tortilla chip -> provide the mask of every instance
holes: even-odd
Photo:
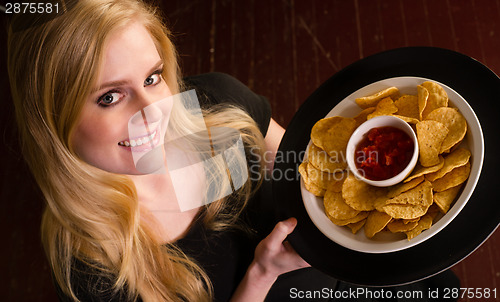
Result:
[[[449,130],[448,134],[442,143],[440,153],[449,152],[451,148],[461,142],[465,135],[467,131],[467,123],[465,117],[455,108],[446,107],[442,107],[434,110],[427,115],[425,119],[428,120],[434,120],[440,122],[446,126]]]
[[[399,94],[399,92],[398,88],[394,87],[390,87],[386,89],[385,89],[374,94],[369,96],[358,98],[355,101],[357,105],[363,109],[376,106],[379,101],[387,97],[391,97],[395,99],[396,99]]]
[[[417,86],[418,94],[418,100],[419,116],[419,120],[422,120],[422,115],[425,108],[427,104],[427,101],[429,97],[429,92],[424,86],[420,85]]]
[[[421,86],[425,87],[429,93],[428,100],[427,98],[427,103],[422,113],[422,118],[425,119],[428,114],[434,110],[441,107],[448,107],[448,98],[447,94],[443,88],[439,84],[429,81],[428,81],[421,84]]]
[[[455,168],[454,169],[432,183],[433,188],[435,192],[441,192],[464,183],[468,178],[470,173],[471,167],[470,162],[467,162],[467,164],[463,166]]]
[[[307,161],[303,161],[299,166],[298,169],[301,176],[305,183],[309,181],[308,179],[307,168],[308,163]]]
[[[342,193],[338,192],[334,192],[327,190],[324,197],[324,204],[325,212],[327,212],[329,217],[336,219],[343,220],[350,219],[358,215],[360,211],[355,210],[345,203],[344,199],[342,197]]]
[[[420,219],[410,221],[401,219],[394,219],[387,225],[387,229],[393,233],[401,232],[405,232],[409,231],[413,229],[418,225],[418,220]]]
[[[424,181],[424,175],[414,178],[410,181],[402,183],[400,183],[389,188],[389,190],[388,195],[387,193],[388,198],[393,198],[401,194],[402,193],[414,188],[420,184]]]
[[[363,110],[357,115],[353,118],[356,120],[356,128],[367,120],[367,116],[375,111],[375,107],[370,107]]]
[[[344,160],[347,144],[352,134],[356,127],[356,121],[352,118],[347,118],[336,116],[319,120],[313,127],[311,131],[311,140],[313,144],[319,147],[328,153],[329,156],[340,160],[340,159]]]
[[[345,226],[349,224],[356,223],[363,220],[367,218],[369,214],[369,212],[365,211],[363,211],[359,213],[359,214],[352,218],[343,220],[333,218],[332,216],[331,218],[327,212],[325,212],[328,218],[336,225],[341,226]]]
[[[393,218],[385,213],[381,212],[374,210],[376,211],[371,211],[366,220],[366,222],[364,226],[365,235],[369,238],[371,238],[377,233],[384,229],[387,224],[392,220],[392,219]]]
[[[410,95],[403,95],[394,102],[394,104],[398,109],[397,114],[406,117],[414,119],[419,120],[419,115],[418,96]]]
[[[460,148],[455,150],[444,158],[444,162],[442,167],[437,171],[426,175],[426,179],[432,182],[442,177],[449,172],[455,168],[465,165],[469,161],[471,154],[469,150],[462,148]]]
[[[416,217],[418,218],[410,219],[401,219],[401,222],[402,220],[404,224],[412,223],[417,222],[420,220],[420,217]]]
[[[444,214],[446,214],[455,200],[462,187],[462,185],[458,185],[458,186],[450,188],[444,191],[440,192],[436,192],[433,197],[434,199],[434,203],[439,207],[440,211]]]
[[[371,186],[360,180],[350,173],[344,182],[342,189],[342,195],[346,203],[353,208],[359,211],[370,211],[375,209],[375,203],[377,199],[381,197],[384,198],[387,192],[386,188],[377,187]]]
[[[416,125],[419,121],[418,119],[404,116],[398,115],[392,115],[399,118],[410,124],[412,124]]]
[[[441,156],[439,156],[440,162],[436,165],[428,167],[422,167],[421,165],[417,165],[414,169],[410,176],[407,177],[404,181],[404,182],[408,182],[415,178],[418,178],[425,175],[428,175],[437,171],[443,167],[444,163],[444,158]]]
[[[432,196],[432,184],[426,180],[421,183],[413,188],[402,193],[392,198],[388,199],[385,203],[386,205],[393,204],[405,204],[416,205],[429,206],[433,203]]]
[[[419,146],[419,158],[420,164],[424,167],[428,167],[436,165],[440,162],[439,156],[441,148],[442,143],[448,133],[448,129],[441,123],[436,121],[427,120],[420,122],[416,126],[417,134],[417,138]]]
[[[428,211],[429,206],[420,206],[408,204],[390,204],[383,207],[383,211],[387,213],[390,216],[396,219],[412,219],[420,217],[424,215]]]
[[[309,182],[314,184],[319,187],[326,190],[328,186],[329,182],[334,180],[335,175],[331,173],[324,172],[318,169],[313,165],[309,162],[306,167],[308,180]]]
[[[414,238],[418,235],[425,230],[429,229],[432,225],[433,219],[432,215],[426,214],[419,221],[417,226],[411,230],[406,232],[405,232],[407,236],[408,240],[410,240]]]
[[[325,172],[334,173],[340,172],[347,168],[347,164],[342,154],[335,154],[334,153],[335,157],[331,157],[328,153],[312,143],[311,143],[308,149],[307,157],[309,162],[315,167],[320,170]]]
[[[366,219],[364,219],[360,221],[359,222],[347,224],[347,225],[351,230],[353,234],[355,234],[363,227],[366,222]]]
[[[381,100],[380,100],[376,106],[375,111],[370,114],[366,115],[368,120],[375,117],[385,115],[390,115],[397,112],[399,110],[398,109],[394,104],[393,100],[388,97]]]
[[[344,182],[347,177],[348,172],[346,171],[342,172],[341,172],[333,174],[329,181],[327,189],[333,192],[341,193],[342,191],[342,187]]]
[[[311,182],[310,183],[309,177],[307,171],[307,167],[309,163],[306,160],[299,165],[299,172],[304,182],[304,185],[307,190],[314,195],[319,197],[323,197],[326,191],[324,188],[322,188]]]
[[[412,219],[417,218],[425,214],[433,202],[432,189],[431,182],[425,181],[416,187],[401,194],[393,198],[386,200],[384,205],[380,203],[377,204],[377,209],[386,213],[392,217],[398,219]]]

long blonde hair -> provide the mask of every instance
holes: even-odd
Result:
[[[139,20],[151,34],[164,65],[163,77],[174,94],[179,91],[180,76],[175,49],[169,38],[170,34],[152,7],[135,0],[80,0],[70,4],[68,9],[55,18],[17,30],[9,29],[8,52],[8,69],[24,155],[47,201],[41,228],[43,245],[58,285],[66,295],[78,300],[72,286],[71,271],[75,258],[94,268],[99,275],[113,277],[115,293],[126,291],[129,300],[139,297],[146,301],[210,301],[213,295],[210,282],[204,271],[173,244],[161,244],[144,219],[150,214],[140,206],[134,184],[129,177],[104,171],[83,162],[73,151],[70,138],[84,102],[95,83],[102,60],[104,45],[111,32],[133,20]],[[231,127],[240,131],[246,146],[263,150],[263,138],[254,122],[242,110],[232,108],[208,112],[206,118],[207,125]],[[248,182],[242,189],[232,196],[210,204],[203,212],[204,220],[212,229],[221,229],[236,223],[238,215],[251,194],[251,186]],[[179,125],[188,125],[189,115],[178,114]]]

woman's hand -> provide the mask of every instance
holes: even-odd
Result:
[[[297,220],[294,218],[290,218],[286,220],[279,222],[268,236],[259,243],[256,249],[253,264],[259,272],[259,276],[264,280],[270,279],[274,281],[281,274],[294,270],[311,266],[302,259],[285,239],[293,231],[297,224]]]
[[[311,266],[302,259],[285,239],[294,229],[298,222],[294,217],[289,219],[279,222],[268,236],[259,243],[255,251],[255,256],[253,261],[250,265],[244,278],[238,287],[231,301],[263,301],[271,287],[279,275],[290,271]]]

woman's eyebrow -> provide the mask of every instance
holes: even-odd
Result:
[[[109,88],[124,85],[130,82],[127,80],[119,80],[115,81],[107,82],[99,86],[95,89],[92,90],[92,94],[99,91]],[[149,76],[157,70],[162,67],[163,61],[159,60],[149,71],[146,76],[147,77]]]
[[[155,67],[151,68],[149,72],[148,72],[146,76],[149,76],[162,67],[163,63],[163,60],[159,60],[154,66]]]
[[[130,82],[126,80],[120,80],[116,81],[108,82],[100,86],[93,90],[92,89],[92,94],[105,89],[118,86],[124,85]]]

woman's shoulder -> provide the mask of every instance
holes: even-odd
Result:
[[[218,72],[212,72],[186,77],[183,81],[186,89],[195,89],[202,107],[206,107],[223,104],[230,104],[239,107],[248,113],[257,123],[264,136],[267,132],[271,116],[271,106],[267,98],[254,92],[246,85],[239,80],[229,74]]]
[[[195,88],[198,92],[208,96],[210,104],[219,103],[234,102],[249,106],[249,105],[260,106],[269,106],[269,103],[266,97],[260,95],[251,90],[248,86],[236,78],[228,74],[219,72],[212,72],[210,73],[205,73],[184,78],[184,83],[187,89]]]
[[[183,79],[185,84],[189,87],[191,86],[204,88],[210,91],[217,91],[226,90],[226,92],[237,91],[238,89],[245,90],[250,89],[246,85],[236,78],[226,73],[220,72],[210,72],[208,73],[203,73],[201,74],[188,76]]]

